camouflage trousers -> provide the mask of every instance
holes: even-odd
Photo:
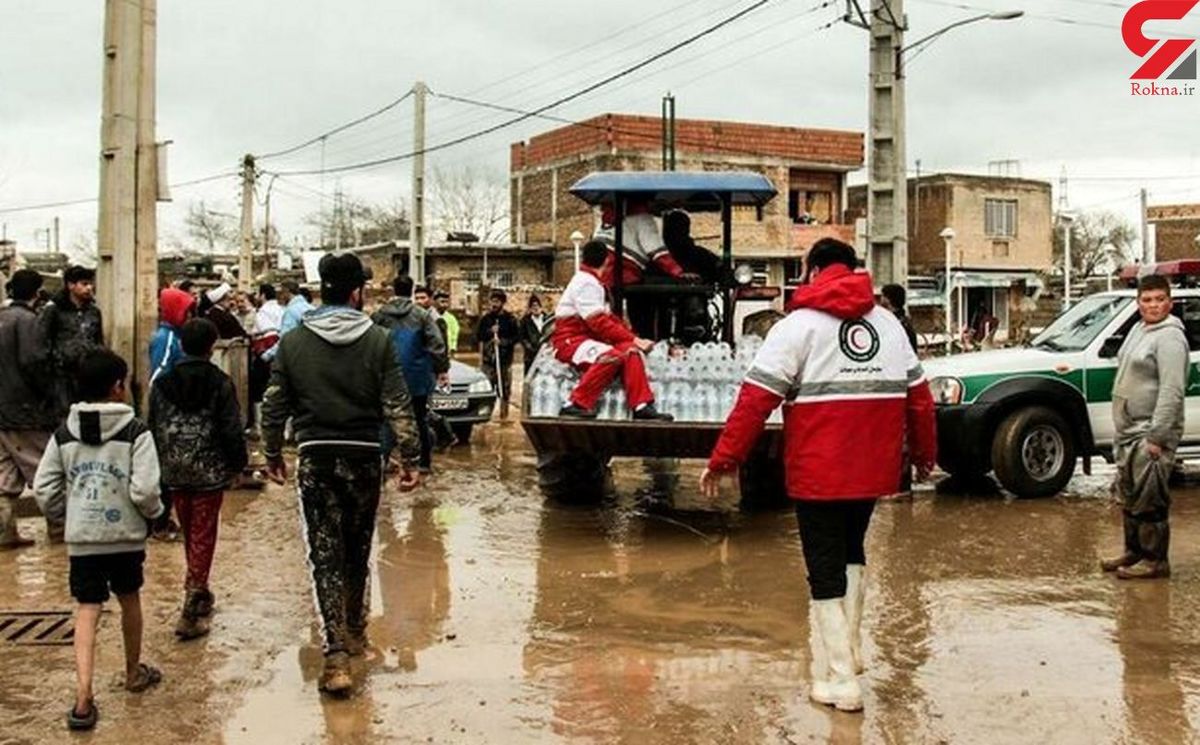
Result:
[[[348,638],[365,632],[369,610],[369,558],[381,488],[382,460],[378,450],[363,450],[362,454],[346,451],[302,451],[298,462],[297,483],[306,531],[313,585],[323,626],[323,638],[326,654],[345,651]]]
[[[1123,503],[1125,551],[1141,558],[1159,562],[1167,562],[1170,539],[1169,510],[1171,502],[1168,485],[1176,454],[1165,450],[1158,459],[1151,458],[1146,452],[1144,439],[1139,439],[1126,444],[1118,444],[1114,451],[1117,473],[1115,489]]]

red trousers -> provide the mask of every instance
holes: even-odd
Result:
[[[596,362],[579,366],[583,376],[571,394],[571,402],[585,409],[592,410],[605,390],[618,375],[622,375],[628,406],[632,410],[655,400],[647,378],[643,357],[631,341],[614,347],[597,358]]]
[[[189,589],[207,589],[218,533],[219,515],[223,500],[223,490],[204,492],[171,492],[171,499],[179,519],[184,536],[187,570],[185,587]]]

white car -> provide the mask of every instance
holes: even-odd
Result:
[[[952,475],[970,479],[993,471],[1003,487],[1021,498],[1051,496],[1066,486],[1081,456],[1088,471],[1090,456],[1099,455],[1110,461],[1114,435],[1111,396],[1116,370],[1116,355],[1128,331],[1138,320],[1135,289],[1089,295],[1062,314],[1026,347],[962,354],[927,361],[925,366],[937,405],[939,465]],[[1183,458],[1200,454],[1200,289],[1173,289],[1174,313],[1184,321],[1192,362],[1187,391],[1185,435],[1179,451]]]

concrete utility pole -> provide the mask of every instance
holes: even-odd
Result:
[[[675,97],[668,92],[662,102],[662,171],[676,171],[676,134]]]
[[[893,283],[908,285],[908,220],[906,154],[906,97],[901,55],[907,24],[903,8],[904,0],[871,0],[869,77],[868,192],[868,234],[872,266],[868,267],[878,285]]]
[[[145,388],[147,370],[146,349],[157,322],[158,279],[156,241],[156,207],[158,195],[157,147],[155,137],[156,91],[156,0],[106,0],[104,39],[103,103],[101,135],[100,191],[98,230],[98,300],[105,319],[108,344],[130,364],[136,399]]]
[[[412,185],[412,197],[413,201],[410,260],[410,273],[419,285],[426,283],[425,229],[425,126],[426,100],[429,88],[420,80],[414,85],[414,129]]]
[[[243,158],[242,173],[242,201],[240,221],[240,243],[238,281],[238,288],[242,291],[250,290],[253,278],[253,211],[255,182],[256,178],[254,157],[248,154]]]
[[[1148,211],[1148,194],[1146,188],[1140,189],[1140,228],[1143,251],[1143,264],[1148,264],[1155,263],[1156,259],[1156,251],[1150,240],[1149,232]]]

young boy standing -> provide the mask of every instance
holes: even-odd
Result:
[[[194,319],[185,323],[180,332],[183,359],[153,383],[149,406],[149,424],[158,446],[163,486],[178,515],[184,536],[187,571],[183,609],[174,633],[183,641],[207,635],[214,598],[207,584],[214,554],[224,489],[236,479],[248,461],[242,417],[231,378],[210,361],[220,331],[207,319]]]
[[[1150,275],[1139,279],[1137,301],[1141,320],[1129,332],[1119,351],[1117,372],[1113,387],[1112,399],[1115,433],[1114,458],[1117,466],[1116,489],[1124,505],[1124,551],[1101,562],[1102,569],[1127,580],[1164,578],[1170,575],[1168,553],[1170,536],[1169,519],[1170,496],[1168,484],[1184,428],[1185,402],[1189,371],[1189,346],[1182,321],[1171,314],[1173,304],[1169,282],[1162,275]]]
[[[114,592],[120,605],[126,664],[126,690],[140,693],[161,681],[160,671],[140,661],[143,623],[140,599],[148,522],[160,516],[164,509],[159,497],[159,467],[153,436],[125,401],[128,367],[122,358],[108,349],[96,349],[81,358],[77,370],[77,386],[82,402],[71,406],[65,422],[53,435],[41,460],[34,482],[37,503],[49,519],[66,523],[65,536],[70,564],[69,588],[78,605],[74,636],[77,677],[76,701],[66,718],[71,729],[92,729],[99,715],[93,696],[96,633],[102,605]]]

